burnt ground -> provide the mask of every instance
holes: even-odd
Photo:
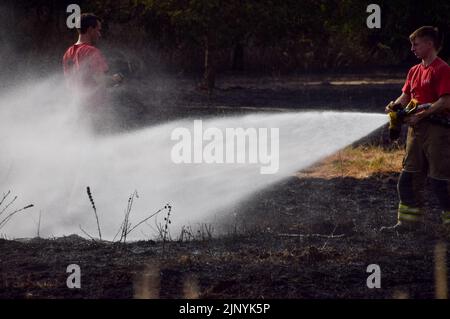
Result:
[[[53,239],[0,240],[0,298],[184,298],[387,298],[435,298],[435,251],[437,243],[448,241],[449,236],[440,230],[436,204],[432,196],[427,204],[427,232],[407,234],[383,234],[378,231],[381,226],[395,224],[397,203],[396,182],[398,171],[362,179],[347,177],[328,179],[295,176],[254,195],[230,210],[229,218],[223,221],[222,236],[213,239],[206,233],[202,233],[190,240],[165,242],[157,241],[145,241],[123,244],[86,240],[76,235]],[[143,93],[134,87],[124,99],[138,99],[142,109],[134,115],[143,122],[133,121],[135,127],[145,122],[161,121],[184,116],[204,116],[253,111],[243,107],[295,109],[322,109],[376,111],[388,100],[394,98],[402,85],[397,83],[348,85],[320,83],[298,88],[291,81],[262,83],[255,80],[244,81],[232,78],[222,82],[220,89],[211,97],[185,83],[175,89],[174,100],[166,108],[160,107],[171,98],[164,90],[149,92],[153,97],[146,102],[138,96]],[[79,264],[82,272],[82,289],[68,289],[66,267],[70,264]],[[369,275],[366,271],[369,264],[378,264],[381,269],[381,289],[369,289],[365,283]]]
[[[117,108],[119,118],[124,119],[128,128],[137,127],[151,123],[158,123],[179,118],[203,116],[203,117],[254,112],[277,112],[303,110],[329,110],[367,112],[382,112],[387,102],[399,96],[403,82],[400,74],[389,74],[382,73],[377,74],[334,76],[320,75],[277,78],[269,77],[248,77],[236,75],[225,75],[216,80],[216,88],[210,96],[204,88],[198,85],[198,79],[190,78],[157,77],[149,79],[131,79],[118,89],[111,90],[121,106]],[[129,113],[129,108],[122,105],[133,105],[133,111]]]

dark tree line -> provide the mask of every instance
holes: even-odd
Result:
[[[198,71],[203,69],[206,81],[214,82],[214,72],[224,70],[274,72],[304,71],[403,65],[413,63],[414,59],[409,50],[408,34],[421,25],[436,25],[445,33],[447,42],[440,55],[447,59],[450,55],[450,23],[448,17],[450,10],[450,1],[432,1],[382,0],[372,1],[350,0],[166,0],[103,0],[91,1],[82,0],[78,2],[84,11],[96,12],[104,21],[104,34],[108,44],[125,47],[144,56],[148,51],[157,52],[158,62],[167,65],[175,70]],[[10,8],[11,13],[7,22],[13,27],[9,35],[0,34],[3,39],[9,36],[18,40],[16,46],[20,50],[35,51],[42,54],[57,47],[60,52],[75,36],[65,28],[66,6],[75,1],[57,0],[5,0],[0,9]],[[374,2],[381,6],[381,29],[370,29],[366,27],[367,5]]]

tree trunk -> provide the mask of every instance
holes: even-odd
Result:
[[[233,71],[243,71],[244,69],[244,48],[241,42],[237,41],[233,48],[232,63],[231,67]]]
[[[215,59],[214,55],[215,51],[215,45],[214,40],[212,34],[208,31],[205,35],[205,45],[204,50],[205,48],[204,65],[204,85],[206,88],[210,97],[215,87]]]

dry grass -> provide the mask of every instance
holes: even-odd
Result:
[[[339,177],[351,177],[360,179],[379,174],[383,175],[395,172],[400,172],[402,165],[402,161],[404,153],[403,149],[399,147],[392,149],[385,149],[379,146],[360,146],[356,147],[348,147],[310,167],[297,173],[297,177],[312,177],[328,179]]]
[[[160,295],[160,266],[156,264],[149,263],[146,268],[142,273],[137,274],[137,276],[133,283],[134,289],[134,299],[159,299]]]

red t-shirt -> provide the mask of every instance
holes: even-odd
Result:
[[[440,58],[438,56],[430,65],[426,67],[422,64],[418,64],[414,66],[409,70],[406,81],[402,89],[404,93],[409,95],[414,99],[418,100],[419,104],[428,103],[434,103],[442,96],[450,93],[450,66]]]
[[[94,46],[85,43],[83,44],[76,44],[68,48],[63,57],[63,64],[64,74],[68,82],[69,86],[89,92],[91,96],[90,101],[94,103],[99,103],[103,102],[105,93],[95,79],[94,75],[103,75],[108,71],[109,67],[102,53]]]

